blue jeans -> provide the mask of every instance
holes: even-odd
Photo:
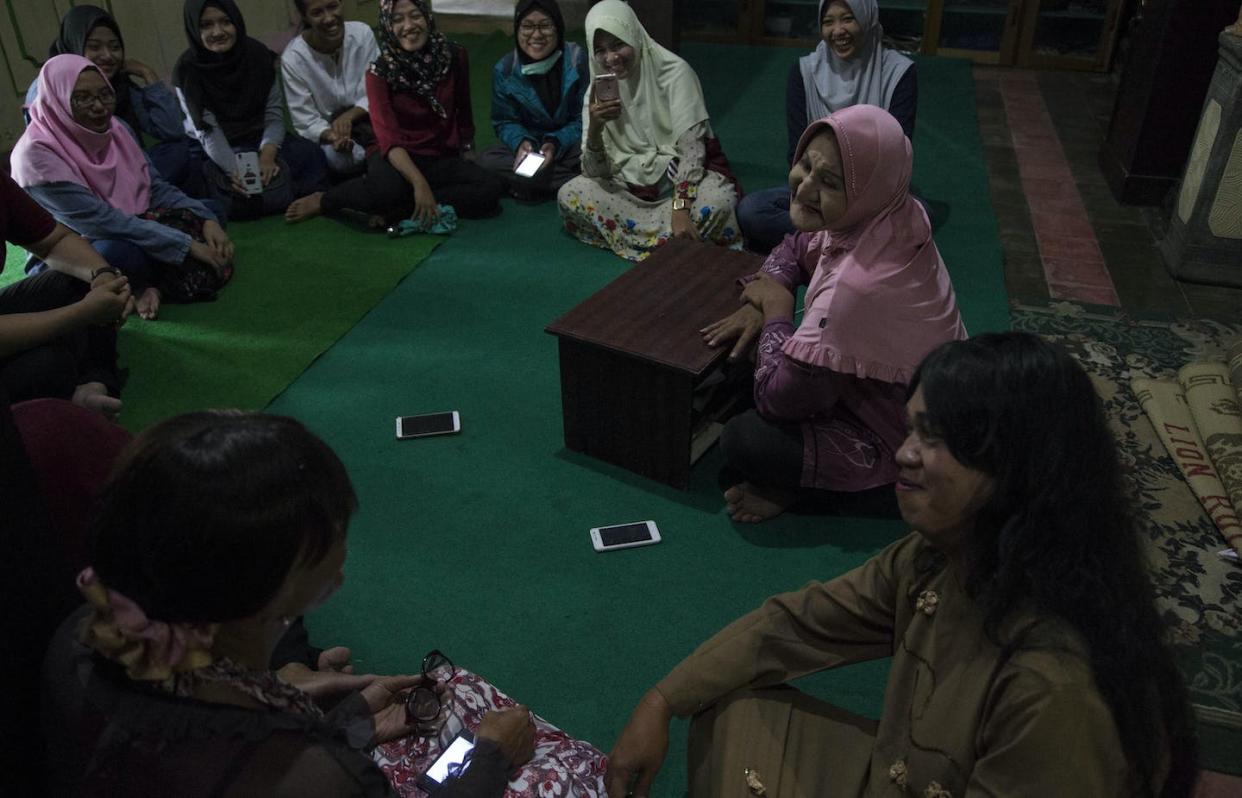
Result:
[[[790,194],[788,187],[777,187],[749,193],[742,199],[737,208],[737,214],[739,226],[749,248],[757,252],[768,253],[778,245],[786,235],[797,232],[789,216]]]

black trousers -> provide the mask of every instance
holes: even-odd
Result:
[[[438,203],[452,206],[461,218],[486,218],[500,212],[499,200],[505,192],[505,185],[500,179],[478,165],[458,158],[410,156],[430,186]],[[401,174],[385,158],[377,153],[368,157],[366,173],[332,187],[324,195],[321,206],[327,215],[346,209],[382,216],[389,224],[410,217],[414,209],[413,189]]]
[[[732,418],[723,428],[720,443],[728,464],[720,479],[722,489],[746,481],[762,486],[781,488],[795,491],[798,509],[817,514],[852,516],[874,516],[895,518],[900,516],[893,487],[888,485],[857,492],[829,491],[801,486],[803,463],[803,436],[800,424],[769,421],[761,416],[755,409],[750,409]]]
[[[25,351],[0,359],[0,386],[11,403],[38,398],[71,398],[77,385],[91,382],[102,382],[113,396],[119,395],[120,385],[117,371],[116,332],[112,327],[90,326],[77,329]],[[43,312],[72,304],[80,300],[89,289],[85,282],[48,268],[39,274],[24,278],[0,291],[0,314]]]

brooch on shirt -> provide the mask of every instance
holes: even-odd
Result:
[[[890,766],[888,773],[890,780],[900,787],[905,787],[907,783],[908,770],[904,760],[898,760]]]
[[[932,781],[927,786],[924,792],[924,798],[952,798],[951,792],[945,789],[936,781]]]
[[[746,785],[751,793],[756,796],[762,796],[766,795],[766,789],[761,780],[758,769],[746,768],[744,771]]]
[[[936,611],[939,601],[939,597],[935,590],[925,590],[918,595],[915,604],[915,610],[923,613],[928,616],[932,616]]]

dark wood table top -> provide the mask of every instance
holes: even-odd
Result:
[[[763,258],[751,253],[728,250],[706,242],[672,239],[647,258],[549,325],[545,332],[596,345],[696,375],[703,373],[728,352],[728,347],[710,348],[702,340],[699,329],[730,314],[740,306],[736,279],[755,272],[762,266]]]

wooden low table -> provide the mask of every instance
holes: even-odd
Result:
[[[545,331],[558,337],[565,447],[680,488],[686,488],[692,463],[715,441],[723,420],[719,413],[703,412],[707,386],[729,352],[729,347],[709,348],[698,331],[739,308],[737,278],[757,272],[764,260],[753,254],[727,250],[713,244],[674,239],[548,326]]]

